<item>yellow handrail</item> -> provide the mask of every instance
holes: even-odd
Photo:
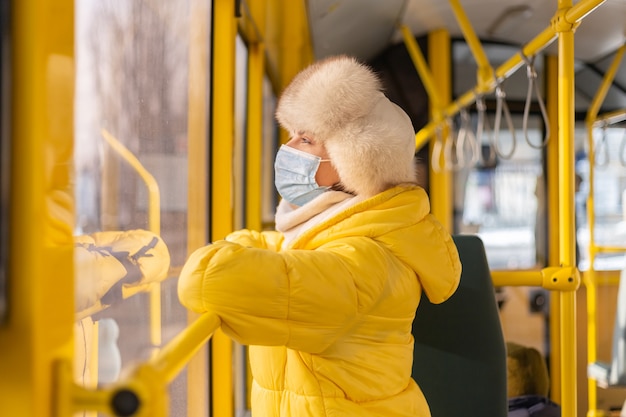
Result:
[[[406,46],[413,63],[417,70],[429,97],[435,120],[440,121],[442,114],[442,100],[440,94],[437,90],[434,79],[423,54],[409,28],[405,25],[401,25],[400,28]]]
[[[579,287],[581,280],[580,274],[577,268],[573,267],[547,267],[540,270],[497,270],[491,271],[492,279],[494,286],[535,286],[544,288],[553,291],[575,291]]]
[[[92,390],[74,383],[70,364],[63,362],[57,364],[56,381],[60,394],[56,410],[57,416],[68,416],[80,411],[87,410],[97,411],[116,416],[132,415],[138,417],[161,417],[167,415],[169,398],[167,386],[178,374],[190,360],[195,353],[210,339],[221,323],[218,316],[209,313],[202,315],[168,343],[147,362],[137,367],[127,379],[113,385]]]
[[[145,183],[148,191],[148,220],[149,230],[157,235],[160,235],[160,192],[158,184],[154,177],[148,172],[137,158],[118,140],[110,133],[105,128],[100,131],[107,143],[135,170]],[[162,344],[161,323],[161,284],[157,282],[150,285],[150,334],[152,346],[158,347]]]
[[[491,90],[489,84],[494,73],[493,69],[489,62],[486,54],[476,34],[459,1],[460,0],[450,0],[450,4],[466,41],[473,55],[478,67],[477,78],[477,86],[476,91],[479,93],[485,93]]]
[[[513,56],[495,70],[494,74],[470,91],[465,93],[443,110],[443,117],[452,117],[462,109],[474,103],[478,96],[494,91],[498,81],[507,78],[525,64],[523,57],[533,56],[552,43],[556,38],[559,31],[564,27],[573,28],[589,13],[607,0],[582,0],[572,7],[559,9],[552,20],[552,24],[545,29],[538,35],[523,47],[519,53]],[[433,120],[416,133],[416,149],[421,148],[435,133],[437,128],[443,121]]]

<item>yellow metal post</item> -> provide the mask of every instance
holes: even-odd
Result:
[[[10,227],[9,234],[9,254],[7,276],[8,318],[0,327],[0,412],[3,416],[52,417],[52,405],[57,400],[52,379],[55,360],[62,358],[71,364],[73,351],[74,298],[73,257],[74,199],[72,185],[74,72],[74,0],[21,0],[11,2],[11,46],[10,74],[11,96],[8,110],[11,117]]]
[[[224,239],[233,230],[233,204],[232,181],[233,161],[234,123],[235,45],[237,25],[234,13],[235,9],[235,0],[215,0],[213,4],[214,25],[213,30],[213,59],[211,67],[213,76],[212,95],[214,104],[212,108],[211,162],[211,241]],[[211,389],[213,394],[212,415],[216,417],[232,417],[234,408],[232,356],[233,342],[219,329],[212,339],[212,377],[220,383],[212,385]]]
[[[551,291],[550,302],[550,351],[551,355],[550,366],[550,382],[551,386],[550,393],[552,399],[557,403],[561,403],[561,390],[560,359],[561,355],[560,340],[560,325],[561,321],[560,308],[560,297],[558,293]],[[547,182],[546,207],[558,207],[559,172],[558,165],[558,146],[557,129],[551,129],[546,152]],[[558,121],[558,61],[556,56],[546,56],[546,73],[545,77],[546,87],[546,105],[550,126],[556,126]],[[559,210],[547,210],[548,222],[547,234],[548,238],[548,254],[547,261],[548,265],[559,265],[559,248],[560,237],[558,231],[559,219]]]
[[[265,50],[263,43],[253,43],[248,46],[249,55],[248,68],[248,114],[246,164],[246,227],[255,230],[261,230],[261,221],[262,206],[261,202],[262,180],[262,167],[263,97],[264,54]]]
[[[613,81],[621,62],[626,46],[622,45],[616,53],[612,63],[605,75],[602,83],[591,103],[588,110],[586,119],[588,146],[589,174],[589,192],[587,200],[587,214],[589,233],[589,269],[587,273],[585,283],[587,290],[587,361],[589,365],[597,360],[597,344],[598,340],[597,327],[597,278],[594,267],[596,256],[600,250],[595,241],[595,205],[594,201],[595,167],[595,148],[593,130],[600,108]],[[603,411],[597,409],[597,385],[594,379],[588,377],[588,417],[605,415]]]
[[[565,11],[572,7],[572,0],[559,0],[559,11],[552,22],[558,35],[558,151],[559,157],[558,161],[561,183],[559,190],[559,229],[560,233],[559,252],[559,264],[565,266],[575,265],[574,200],[574,58],[574,22],[567,21]],[[560,295],[561,325],[560,331],[561,353],[562,412],[564,416],[573,417],[577,416],[576,397],[577,380],[576,367],[576,320],[575,291],[561,291]]]
[[[428,34],[428,58],[433,75],[436,90],[439,94],[439,98],[442,106],[446,106],[450,101],[452,96],[451,87],[450,37],[448,32],[443,30],[437,30]],[[448,231],[453,231],[453,188],[452,175],[449,170],[445,170],[438,172],[431,170],[430,181],[430,189],[431,211]],[[448,129],[444,128],[442,131],[444,141],[452,139],[447,137]],[[431,141],[430,159],[432,162],[432,143]],[[443,166],[443,160],[442,160],[440,165]],[[443,158],[443,153],[439,156]]]

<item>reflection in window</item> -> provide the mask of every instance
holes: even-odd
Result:
[[[156,0],[81,0],[76,2],[76,48],[77,62],[75,120],[76,265],[77,311],[76,336],[76,380],[86,385],[113,382],[131,365],[146,359],[187,325],[187,313],[178,302],[175,279],[187,256],[187,195],[189,54],[191,6],[198,7],[199,2]],[[171,384],[171,415],[187,415],[186,379],[184,373]],[[209,21],[210,1],[201,7]],[[91,343],[99,338],[101,345]]]

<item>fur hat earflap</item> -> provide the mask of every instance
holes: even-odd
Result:
[[[400,183],[416,183],[416,175],[414,163],[415,143],[415,133],[410,119],[406,113],[383,94],[381,81],[370,68],[351,57],[341,55],[318,61],[298,74],[280,97],[276,113],[277,120],[290,134],[305,133],[322,142],[328,152],[331,162],[337,170],[344,188],[358,195],[369,197]]]

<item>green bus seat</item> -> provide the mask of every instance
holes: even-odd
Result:
[[[453,235],[463,268],[459,287],[449,300],[437,305],[430,303],[424,293],[418,307],[413,325],[414,349],[413,377],[421,388],[431,409],[432,417],[506,417],[508,412],[507,391],[506,349],[494,290],[482,240],[476,235]]]

